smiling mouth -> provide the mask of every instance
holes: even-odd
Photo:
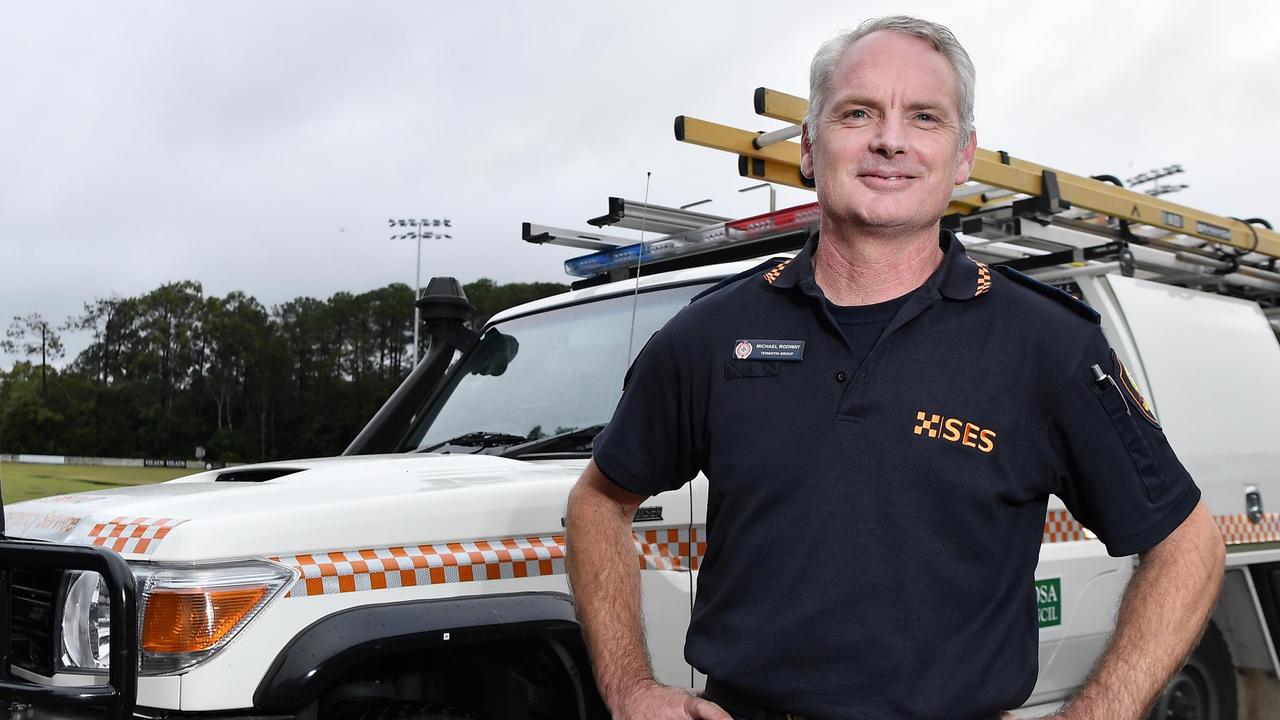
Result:
[[[859,177],[874,183],[898,183],[916,179],[919,176],[905,175],[871,174],[860,174]]]

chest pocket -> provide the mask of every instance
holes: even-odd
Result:
[[[774,377],[780,374],[781,361],[771,360],[746,360],[730,359],[725,362],[724,375],[726,380],[732,380],[746,378]]]

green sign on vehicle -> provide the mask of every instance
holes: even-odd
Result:
[[[1035,581],[1038,621],[1040,628],[1056,626],[1061,625],[1061,610],[1062,606],[1061,593],[1061,578],[1044,579]]]

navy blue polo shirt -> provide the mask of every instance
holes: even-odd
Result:
[[[698,670],[772,708],[818,718],[978,718],[1023,704],[1036,681],[1038,637],[1034,578],[1049,494],[1060,496],[1076,519],[1093,531],[1116,557],[1145,551],[1184,521],[1200,495],[1101,334],[1096,313],[1066,294],[1011,271],[991,269],[968,258],[959,240],[943,231],[944,259],[932,276],[902,303],[864,360],[856,362],[813,277],[815,236],[794,260],[761,268],[697,298],[652,337],[636,360],[612,422],[594,441],[594,461],[611,482],[644,496],[680,487],[701,471],[709,480],[707,543],[685,654]]]

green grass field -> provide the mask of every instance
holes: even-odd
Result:
[[[4,505],[47,496],[116,487],[155,483],[195,473],[197,469],[148,468],[7,463],[0,463],[0,483]]]

